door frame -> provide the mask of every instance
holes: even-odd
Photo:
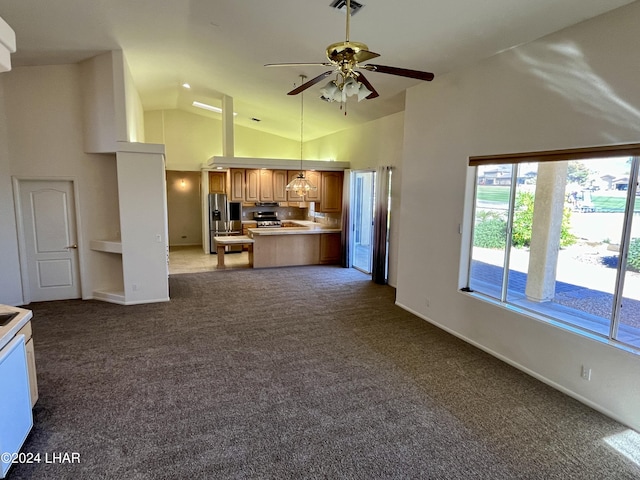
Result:
[[[349,268],[353,268],[368,275],[372,275],[373,253],[373,223],[375,220],[375,212],[376,204],[375,199],[377,194],[376,190],[377,186],[376,177],[377,173],[375,169],[360,169],[356,170],[351,170],[350,175],[350,212],[349,216],[350,242],[349,248],[351,251]],[[355,227],[354,223],[356,219],[354,214],[357,207],[355,203],[356,197],[356,191],[355,186],[356,178],[358,173],[372,173],[372,182],[371,189],[372,197],[369,199],[371,203],[371,217],[372,223],[370,233],[369,271],[366,271],[359,267],[354,265],[355,251]]]
[[[75,223],[76,229],[76,237],[78,244],[78,266],[79,276],[78,280],[82,299],[86,298],[84,291],[85,265],[84,257],[85,245],[84,239],[82,234],[83,230],[81,222],[78,183],[76,177],[70,176],[12,176],[14,207],[16,223],[18,246],[19,262],[20,266],[23,304],[29,304],[32,300],[32,295],[30,286],[27,266],[28,258],[26,246],[22,212],[22,207],[20,199],[20,189],[22,182],[34,181],[51,182],[56,182],[63,181],[70,182],[74,196]]]

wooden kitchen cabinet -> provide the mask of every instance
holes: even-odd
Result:
[[[209,193],[220,193],[222,194],[226,193],[226,172],[209,172]]]
[[[288,174],[286,170],[273,170],[273,201],[280,202],[284,202],[288,201],[286,186],[288,183]]]
[[[305,198],[306,201],[315,202],[320,202],[321,200],[322,179],[321,172],[315,171],[306,171],[305,174],[306,177],[309,182],[316,187],[316,190],[310,190]]]
[[[326,213],[339,213],[342,209],[342,194],[343,172],[335,171],[329,171],[327,172],[321,172],[321,178],[320,187],[321,191],[320,200],[318,211]]]
[[[340,263],[342,250],[341,245],[341,233],[324,233],[320,235],[320,264],[336,264]]]
[[[298,195],[294,192],[292,191],[288,191],[287,194],[287,200],[290,201],[294,201],[298,202],[304,200],[304,198]],[[293,170],[291,170],[287,172],[288,180],[287,184],[288,183],[289,183],[295,179],[301,171]]]
[[[244,202],[256,202],[260,201],[260,174],[261,170],[257,169],[245,169],[245,195]]]
[[[305,177],[310,183],[316,187],[316,190],[312,190],[303,197],[297,195],[291,191],[287,192],[288,201],[298,202],[302,201],[319,202],[321,193],[321,176],[320,172],[314,171],[304,171]],[[298,169],[294,171],[288,171],[288,182],[290,182],[298,176],[300,172]]]
[[[259,197],[261,202],[273,202],[274,200],[273,172],[274,170],[260,169],[259,172],[260,178],[259,193]]]
[[[243,202],[245,198],[245,169],[236,169],[232,168],[229,172],[229,201],[238,202]]]

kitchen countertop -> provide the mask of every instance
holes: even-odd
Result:
[[[248,231],[250,237],[257,236],[280,235],[313,234],[330,233],[340,233],[342,228],[323,225],[311,221],[291,220],[286,220],[287,222],[299,225],[294,227],[256,228],[249,228]]]
[[[23,326],[32,318],[32,311],[16,307],[0,304],[0,313],[18,313],[18,315],[11,320],[8,324],[0,327],[0,349],[9,343]]]

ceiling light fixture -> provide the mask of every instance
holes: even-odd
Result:
[[[320,90],[321,95],[320,98],[328,102],[337,102],[346,103],[348,97],[356,95],[359,102],[372,93],[363,83],[358,82],[356,78],[352,76],[342,77],[339,74],[336,79],[329,82]]]
[[[203,109],[211,111],[218,113],[222,113],[222,109],[221,108],[210,105],[196,101],[192,101],[192,106]],[[235,116],[238,114],[235,112],[233,112],[233,115]]]
[[[185,83],[182,84],[182,87],[186,89],[191,89],[191,88],[190,84],[185,82]]]
[[[317,186],[310,183],[308,179],[305,178],[303,167],[303,147],[304,143],[303,141],[304,125],[303,121],[304,117],[304,93],[301,94],[300,119],[300,172],[286,187],[286,191],[292,191],[298,196],[304,198],[308,192],[317,190]],[[301,80],[300,84],[302,85],[307,76],[303,75],[300,75]]]

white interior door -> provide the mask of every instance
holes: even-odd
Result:
[[[80,294],[75,206],[73,182],[64,180],[20,180],[19,185],[19,195],[23,244],[24,251],[21,257],[24,262],[23,271],[27,277],[25,299],[32,301],[44,301],[79,298]]]

